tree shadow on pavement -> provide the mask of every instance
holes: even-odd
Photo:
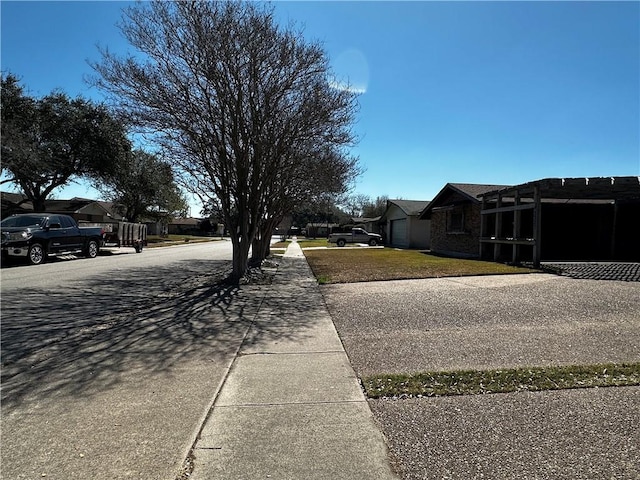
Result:
[[[35,396],[88,396],[116,385],[132,373],[144,376],[159,374],[170,375],[184,361],[214,359],[233,355],[250,327],[263,299],[267,286],[231,286],[223,282],[230,268],[230,261],[190,261],[175,263],[163,268],[116,271],[106,277],[97,277],[53,290],[29,288],[4,293],[2,300],[2,408],[19,404]]]

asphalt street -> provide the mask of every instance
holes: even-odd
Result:
[[[56,479],[173,479],[177,476],[215,395],[259,306],[263,291],[261,286],[238,288],[216,286],[216,273],[223,275],[228,269],[231,249],[228,241],[209,244],[150,249],[143,252],[92,259],[62,260],[43,265],[2,269],[2,477],[8,480],[41,478]]]

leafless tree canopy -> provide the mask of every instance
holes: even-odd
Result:
[[[357,96],[350,91],[332,88],[329,83],[330,71],[326,54],[319,44],[306,41],[292,26],[282,27],[275,22],[272,8],[249,2],[172,2],[157,1],[136,5],[125,12],[121,28],[128,41],[137,51],[136,57],[120,58],[103,49],[101,63],[93,65],[99,76],[96,83],[112,95],[119,109],[134,124],[147,130],[168,150],[189,189],[203,198],[218,198],[234,247],[234,281],[245,273],[250,244],[297,203],[326,191],[342,193],[358,172],[358,162],[347,153],[354,140],[351,127],[357,107]]]

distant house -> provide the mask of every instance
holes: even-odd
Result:
[[[430,249],[430,219],[420,219],[421,212],[429,205],[430,201],[400,200],[387,200],[387,209],[380,219],[380,223],[385,225],[385,237],[386,244],[394,247],[403,248]]]
[[[447,184],[422,213],[422,218],[431,218],[431,252],[453,256],[468,257],[517,263],[532,263],[537,266],[543,261],[640,261],[640,234],[638,227],[640,216],[640,177],[601,177],[597,178],[548,178],[514,186],[461,184]]]
[[[117,213],[112,207],[111,202],[102,202],[83,198],[75,197],[68,200],[46,200],[46,211],[50,213],[65,214],[71,216],[80,223],[104,223],[122,220],[122,216]],[[33,212],[33,204],[29,201],[21,194],[1,192],[2,204],[2,217],[4,218],[12,214]]]
[[[370,233],[374,233],[381,234],[383,230],[381,227],[381,216],[380,216],[370,218],[368,217],[353,217],[351,220],[356,227],[360,227]]]
[[[26,196],[18,193],[4,192],[0,192],[0,211],[2,219],[15,214],[33,212],[33,205],[31,201],[28,201]]]
[[[305,236],[309,238],[328,238],[333,229],[339,226],[338,224],[330,223],[307,223],[305,230]]]
[[[48,200],[46,203],[47,212],[69,215],[73,217],[80,223],[105,223],[121,221],[123,217],[113,209],[113,204],[110,202],[105,202],[82,198],[75,197],[69,200]]]
[[[502,185],[467,184],[462,183],[447,183],[421,213],[420,218],[424,220],[430,220],[430,252],[446,255],[467,258],[479,258],[480,252],[481,202],[477,195],[506,187]]]
[[[190,218],[173,218],[168,225],[168,234],[196,234],[200,233],[200,226],[201,220],[196,218],[188,217]]]

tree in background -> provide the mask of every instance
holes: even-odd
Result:
[[[342,225],[351,223],[351,217],[338,205],[343,199],[339,196],[327,194],[305,204],[300,205],[295,208],[292,213],[292,219],[293,225],[303,228],[310,224],[337,224]]]
[[[381,196],[378,196],[374,199],[372,199],[364,205],[362,216],[366,218],[375,218],[383,215],[386,211],[389,198],[386,194]]]
[[[180,216],[185,216],[188,208],[188,203],[175,180],[171,165],[160,159],[157,155],[138,149],[122,157],[110,166],[109,170],[100,175],[95,181],[95,188],[101,192],[105,199],[114,203],[114,207],[129,221],[134,222],[144,219],[150,219],[158,221]]]
[[[11,183],[17,186],[32,203],[36,212],[45,211],[46,201],[55,189],[67,185],[77,179],[98,176],[114,162],[126,155],[131,148],[124,126],[113,117],[107,108],[82,98],[71,99],[63,93],[55,92],[40,99],[36,99],[26,96],[15,75],[2,76],[1,103],[1,137],[2,173],[5,177],[0,183]]]
[[[371,203],[371,199],[368,195],[357,193],[353,193],[355,194],[348,195],[341,201],[342,209],[351,217],[360,217],[364,216],[364,211],[367,206]]]
[[[138,4],[126,10],[121,29],[130,44],[142,53],[142,57],[119,58],[104,50],[101,63],[94,64],[97,85],[109,93],[122,114],[134,125],[146,128],[166,150],[192,192],[204,200],[215,198],[219,202],[233,246],[233,269],[230,280],[238,283],[248,267],[248,252],[256,236],[269,231],[268,224],[301,199],[295,189],[309,188],[313,183],[302,178],[304,170],[313,171],[316,163],[330,160],[354,165],[345,152],[355,141],[350,129],[357,106],[357,95],[349,90],[332,88],[327,56],[319,44],[307,42],[297,30],[281,27],[275,22],[272,7],[252,2],[154,2]]]
[[[270,252],[270,241],[273,231],[286,215],[292,212],[296,206],[312,203],[321,205],[328,204],[332,199],[345,193],[354,177],[359,171],[356,159],[343,152],[335,151],[330,148],[315,151],[311,148],[291,153],[302,157],[290,162],[277,172],[278,173],[270,184],[270,192],[267,192],[267,200],[264,217],[252,246],[252,264],[258,264],[267,257]]]
[[[367,195],[356,193],[355,194],[347,195],[340,203],[346,213],[353,217],[375,218],[381,216],[385,213],[387,206],[388,196],[385,195],[376,197],[375,199]]]

